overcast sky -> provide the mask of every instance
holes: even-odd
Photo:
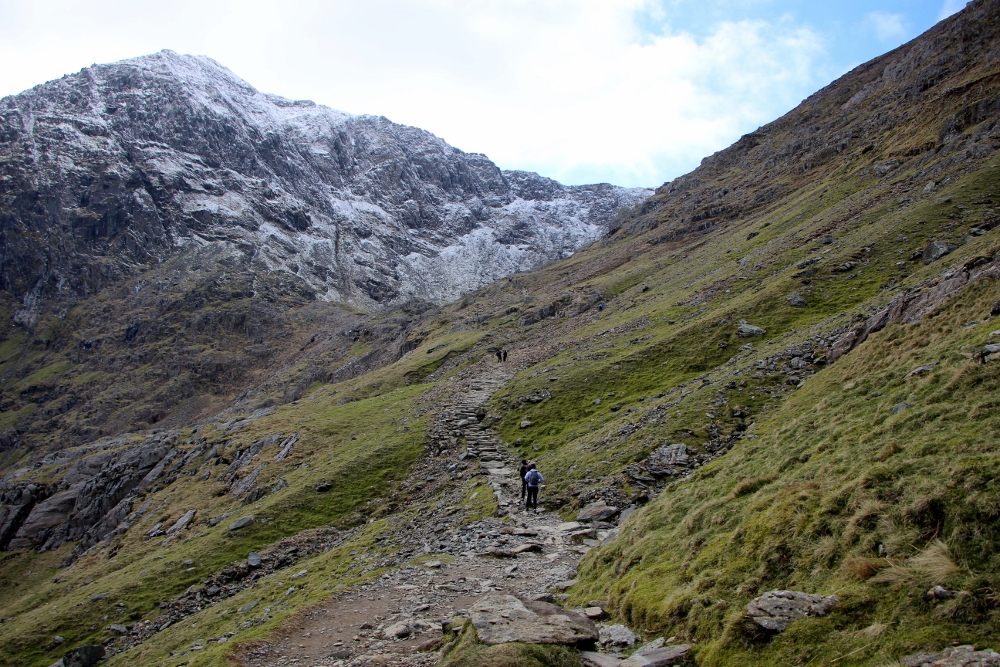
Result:
[[[802,99],[850,69],[909,40],[965,6],[964,0],[176,0],[0,0],[0,97],[89,66],[167,49],[214,58],[262,91],[314,101],[351,113],[380,115],[429,130],[464,151],[485,153],[503,168],[532,170],[570,184],[598,182],[655,186],[693,169],[703,158],[793,108]]]

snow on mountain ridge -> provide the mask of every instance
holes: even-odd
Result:
[[[0,262],[0,286],[26,305],[18,319],[28,324],[45,296],[89,294],[108,280],[88,267],[112,260],[113,274],[128,275],[135,265],[159,262],[177,252],[212,252],[214,259],[254,275],[284,273],[314,298],[341,301],[370,309],[418,298],[441,303],[502,277],[567,255],[598,238],[617,209],[643,201],[652,191],[607,185],[567,186],[529,172],[502,171],[484,155],[463,152],[433,134],[376,116],[355,116],[306,101],[294,101],[260,92],[212,59],[164,52],[106,65],[96,65],[0,101],[0,182],[11,196],[0,203],[11,250]],[[28,240],[55,230],[59,242],[40,247]]]

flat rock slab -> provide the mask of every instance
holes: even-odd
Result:
[[[622,667],[664,667],[671,665],[684,658],[693,646],[687,643],[682,645],[669,646],[649,651],[642,654],[635,654],[620,663]]]
[[[580,655],[584,665],[588,667],[617,667],[622,663],[621,659],[611,655],[588,651],[583,651]]]
[[[520,599],[511,595],[489,594],[477,601],[470,609],[470,618],[480,640],[488,644],[500,644],[514,642],[537,644],[557,644],[570,645],[595,642],[599,635],[597,626],[582,614],[564,609],[550,603]]]
[[[825,616],[840,601],[836,595],[827,596],[808,594],[803,592],[776,590],[765,593],[748,604],[748,613],[754,622],[765,629],[776,632],[783,632],[791,621],[813,616]]]
[[[916,654],[904,657],[900,661],[901,667],[1000,667],[1000,654],[990,649],[978,651],[971,645],[964,645],[955,647],[949,647],[938,653],[926,653]]]

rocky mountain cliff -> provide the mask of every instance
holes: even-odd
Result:
[[[617,210],[643,200],[650,191],[601,185],[567,187],[533,173],[500,171],[486,156],[461,152],[430,133],[373,116],[354,116],[305,101],[293,101],[259,92],[211,59],[166,52],[86,69],[0,101],[0,287],[21,302],[15,320],[31,327],[44,300],[56,297],[65,305],[177,253],[211,252],[211,262],[257,276],[284,272],[302,294],[370,309],[414,299],[442,303],[498,278],[567,256],[600,236]]]

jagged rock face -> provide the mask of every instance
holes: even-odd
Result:
[[[157,262],[174,253],[213,246],[216,260],[262,274],[278,271],[294,276],[314,297],[370,307],[418,298],[442,302],[508,274],[569,254],[600,236],[617,209],[642,201],[651,191],[602,185],[567,187],[532,173],[502,171],[484,155],[464,153],[427,132],[371,116],[353,116],[305,101],[291,101],[258,91],[209,58],[163,53],[86,69],[0,101],[0,236],[5,252],[0,261],[0,286],[24,304],[17,318],[29,325],[42,300],[57,294],[83,298],[138,266]]]

